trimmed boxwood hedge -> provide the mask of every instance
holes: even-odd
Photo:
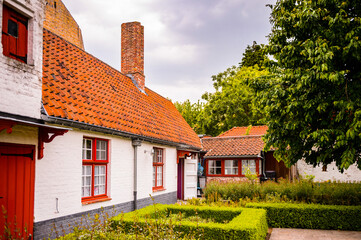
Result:
[[[171,223],[176,233],[178,233],[180,237],[184,237],[185,233],[197,233],[202,232],[202,239],[227,239],[264,240],[267,234],[268,227],[266,217],[266,211],[262,209],[220,207],[216,208],[207,206],[192,206],[164,205],[157,204],[136,211],[116,216],[112,219],[114,228],[118,226],[130,231],[136,221],[137,225],[142,225],[146,230],[146,226],[149,222],[153,221],[153,222],[165,217],[170,213],[178,213],[180,212],[187,217],[197,215],[202,218],[212,218],[217,222],[205,223],[201,223],[186,221],[173,222]],[[220,223],[226,220],[230,222],[226,223]]]
[[[339,230],[346,230],[361,231],[361,206],[346,206],[307,204],[276,203],[275,203],[250,203],[246,204],[246,208],[261,208],[267,210],[267,220],[270,227],[283,228],[295,228],[316,229]]]

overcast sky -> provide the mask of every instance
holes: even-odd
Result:
[[[247,45],[251,45],[253,41],[260,43],[267,43],[267,36],[270,32],[271,26],[269,22],[270,9],[264,5],[275,2],[275,0],[62,0],[82,29],[85,50],[115,68],[120,70],[120,45],[121,23],[133,21],[140,21],[145,29],[145,66],[146,86],[160,94],[175,101],[184,101],[189,98],[193,103],[197,101],[205,91],[213,92],[211,76],[224,71],[230,66],[238,64]]]

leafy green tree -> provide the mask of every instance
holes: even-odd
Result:
[[[191,103],[190,100],[187,100],[183,102],[175,102],[174,104],[177,109],[181,114],[186,121],[193,129],[196,133],[201,134],[201,127],[199,121],[199,116],[201,113],[203,109],[203,103],[198,100],[198,102],[196,103]]]
[[[265,64],[264,63],[268,58],[266,54],[265,47],[263,44],[259,45],[255,40],[252,45],[253,46],[248,45],[243,54],[243,56],[242,60],[240,64],[240,67],[251,67],[257,64],[260,68],[261,67]]]
[[[266,148],[274,147],[276,158],[283,160],[289,167],[303,157],[308,163],[315,165],[321,164],[326,165],[334,161],[341,172],[355,162],[361,170],[361,32],[361,5],[359,0],[278,0],[276,4],[272,7],[271,22],[273,26],[269,39],[269,52],[274,58],[278,66],[271,69],[272,74],[276,76],[272,81],[258,81],[252,86],[263,91],[258,93],[263,97],[261,101],[264,111],[267,115],[269,129],[265,139],[267,143]]]
[[[206,102],[201,115],[199,115],[199,122],[201,125],[204,133],[215,136],[235,126],[241,126],[256,125],[262,123],[263,114],[258,110],[254,103],[255,91],[248,86],[248,82],[256,79],[262,76],[265,76],[269,73],[265,70],[261,70],[256,64],[254,67],[246,67],[238,68],[234,66],[221,73],[212,77],[214,82],[213,84],[216,91],[213,93],[205,93],[202,97]]]

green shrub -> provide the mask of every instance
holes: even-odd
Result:
[[[361,231],[361,206],[343,206],[327,205],[305,204],[277,203],[249,203],[245,205],[248,208],[261,208],[267,210],[267,221],[270,227],[285,228],[294,228],[317,229],[349,230],[356,231]]]
[[[113,223],[113,227],[120,227],[124,229],[128,232],[134,233],[134,225],[141,226],[143,232],[147,232],[148,226],[152,224],[160,224],[163,228],[170,225],[179,238],[188,238],[187,236],[203,239],[249,239],[256,240],[265,238],[268,229],[265,210],[259,209],[232,208],[224,207],[217,208],[206,206],[192,206],[188,205],[184,206],[174,205],[160,205],[156,205],[147,207],[130,213],[122,214],[112,219]],[[166,219],[171,214],[176,214],[181,213],[188,217],[195,216],[205,219],[214,219],[215,222],[207,222],[201,221],[197,222],[187,221],[177,221],[172,222],[172,217],[169,222],[160,219]],[[154,218],[156,216],[159,218]]]
[[[285,180],[282,180],[277,183],[270,181],[260,184],[253,184],[245,182],[236,182],[220,183],[216,181],[210,182],[204,190],[205,197],[209,203],[214,201],[223,200],[239,201],[242,199],[250,199],[256,201],[264,201],[295,202],[299,202],[320,204],[333,205],[359,205],[361,202],[361,183],[343,183],[333,182],[313,183],[312,181],[304,180],[291,183]]]

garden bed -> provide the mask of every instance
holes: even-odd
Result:
[[[277,203],[247,203],[245,207],[250,208],[265,209],[267,212],[267,221],[270,227],[281,228],[294,228],[315,229],[340,230],[361,231],[361,206],[349,206],[329,205],[307,204]]]
[[[215,181],[207,183],[207,187],[204,189],[205,197],[208,202],[223,200],[230,200],[236,202],[246,199],[253,201],[288,201],[330,205],[349,205],[358,206],[361,202],[361,183],[349,183],[329,182],[315,183],[309,180],[304,180],[291,183],[285,180],[277,182],[268,181],[261,184],[253,184],[245,182],[236,182],[220,183]]]
[[[217,208],[205,206],[189,206],[167,205],[159,205],[157,204],[132,212],[120,215],[112,219],[112,227],[120,227],[132,234],[137,234],[137,228],[141,228],[142,232],[147,235],[146,231],[158,231],[166,229],[170,227],[174,233],[179,238],[192,238],[190,237],[205,239],[241,239],[264,240],[267,234],[267,228],[266,211],[262,209],[242,208],[237,208],[219,207]]]

